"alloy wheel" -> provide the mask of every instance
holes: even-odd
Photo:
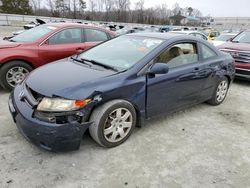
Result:
[[[6,80],[9,85],[13,87],[15,87],[15,86],[23,81],[29,72],[26,68],[17,66],[18,67],[13,67],[9,70],[8,71],[6,74]]]
[[[222,80],[218,86],[216,94],[216,98],[218,102],[222,102],[224,99],[227,93],[228,87],[228,82],[224,80],[223,81]]]
[[[113,143],[118,142],[125,138],[127,136],[131,129],[133,124],[133,118],[132,114],[128,109],[124,108],[117,108],[109,114],[105,122],[104,129],[104,136],[106,140]]]

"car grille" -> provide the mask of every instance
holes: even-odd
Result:
[[[242,51],[232,50],[226,49],[222,49],[221,51],[231,54],[232,56],[235,60],[235,62],[242,63],[250,63],[250,52]]]
[[[245,69],[237,69],[236,72],[236,74],[238,74],[250,76],[250,71]]]
[[[22,101],[24,101],[29,104],[32,108],[37,105],[39,101],[39,97],[38,93],[37,93],[31,89],[25,84],[24,83],[23,89],[20,93],[19,95],[19,99]]]

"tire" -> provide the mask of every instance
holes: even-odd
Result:
[[[119,145],[126,141],[131,134],[136,124],[136,112],[132,104],[126,101],[122,100],[114,100],[104,104],[101,106],[96,108],[91,115],[90,121],[93,122],[89,129],[90,134],[93,139],[101,146],[111,148]]]
[[[31,66],[26,63],[25,62],[16,60],[17,61],[11,61],[3,65],[0,70],[0,85],[5,89],[11,91],[15,86],[16,85],[22,81],[28,73],[32,71],[33,69]],[[8,77],[12,79],[12,82],[7,80],[7,76]]]
[[[219,105],[225,100],[228,90],[229,86],[229,82],[227,78],[224,75],[219,81],[214,91],[211,99],[206,102],[214,106]]]

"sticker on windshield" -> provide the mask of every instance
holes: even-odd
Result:
[[[144,38],[143,43],[145,43],[145,46],[149,48],[160,44],[161,42],[162,44],[162,40],[152,39],[145,39]]]
[[[139,50],[137,51],[143,52],[147,49],[144,47],[140,47],[136,49]]]

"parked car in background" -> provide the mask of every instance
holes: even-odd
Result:
[[[139,125],[145,119],[165,113],[171,113],[205,101],[213,105],[219,105],[224,101],[229,87],[234,77],[234,71],[233,58],[229,55],[219,51],[205,40],[186,35],[182,35],[170,33],[137,33],[118,37],[94,47],[79,55],[44,66],[35,70],[20,84],[16,86],[10,97],[9,108],[14,120],[19,128],[21,133],[32,142],[41,147],[48,150],[73,150],[79,148],[84,133],[88,128],[93,139],[100,145],[106,147],[114,147],[123,143],[131,134],[134,128]]]
[[[27,74],[35,68],[53,61],[81,53],[82,51],[86,50],[103,41],[108,40],[115,36],[115,34],[107,30],[98,27],[82,25],[83,24],[57,23],[52,23],[48,24],[45,24],[26,31],[6,41],[0,42],[0,84],[6,89],[10,90],[23,80]]]
[[[207,36],[208,40],[213,40],[220,35],[220,32],[216,30],[212,29],[205,29],[200,32],[202,32]]]
[[[218,46],[223,44],[233,39],[237,34],[235,33],[221,33],[220,36],[219,36],[210,42],[215,46]]]
[[[27,30],[31,29],[40,25],[46,24],[46,22],[40,19],[36,19],[35,21],[30,22],[30,23],[23,26],[24,30],[20,30],[18,31],[12,32],[12,36],[8,36],[3,38],[3,40],[8,40],[14,37],[15,36],[20,34]]]
[[[124,27],[124,28],[117,30],[114,32],[118,35],[123,35],[133,33],[137,32],[136,31],[136,30],[132,28]]]
[[[145,28],[141,27],[125,27],[123,28],[118,30],[117,29],[115,33],[118,35],[122,35],[134,33],[145,32],[146,30]],[[152,32],[151,29],[150,31],[146,31],[148,32]]]
[[[159,28],[159,32],[166,33],[164,32],[168,32],[172,30],[172,26],[171,26],[165,25],[167,26],[162,26]]]
[[[236,76],[238,78],[250,80],[250,30],[247,30],[240,33],[231,40],[231,42],[228,42],[223,44],[217,47],[220,49],[220,50],[225,52],[230,53],[235,60]]]
[[[184,30],[182,31],[170,31],[170,33],[180,34],[184,34],[194,36],[198,38],[205,39],[203,40],[208,40],[208,39],[205,34],[204,34],[201,32],[194,30]]]

